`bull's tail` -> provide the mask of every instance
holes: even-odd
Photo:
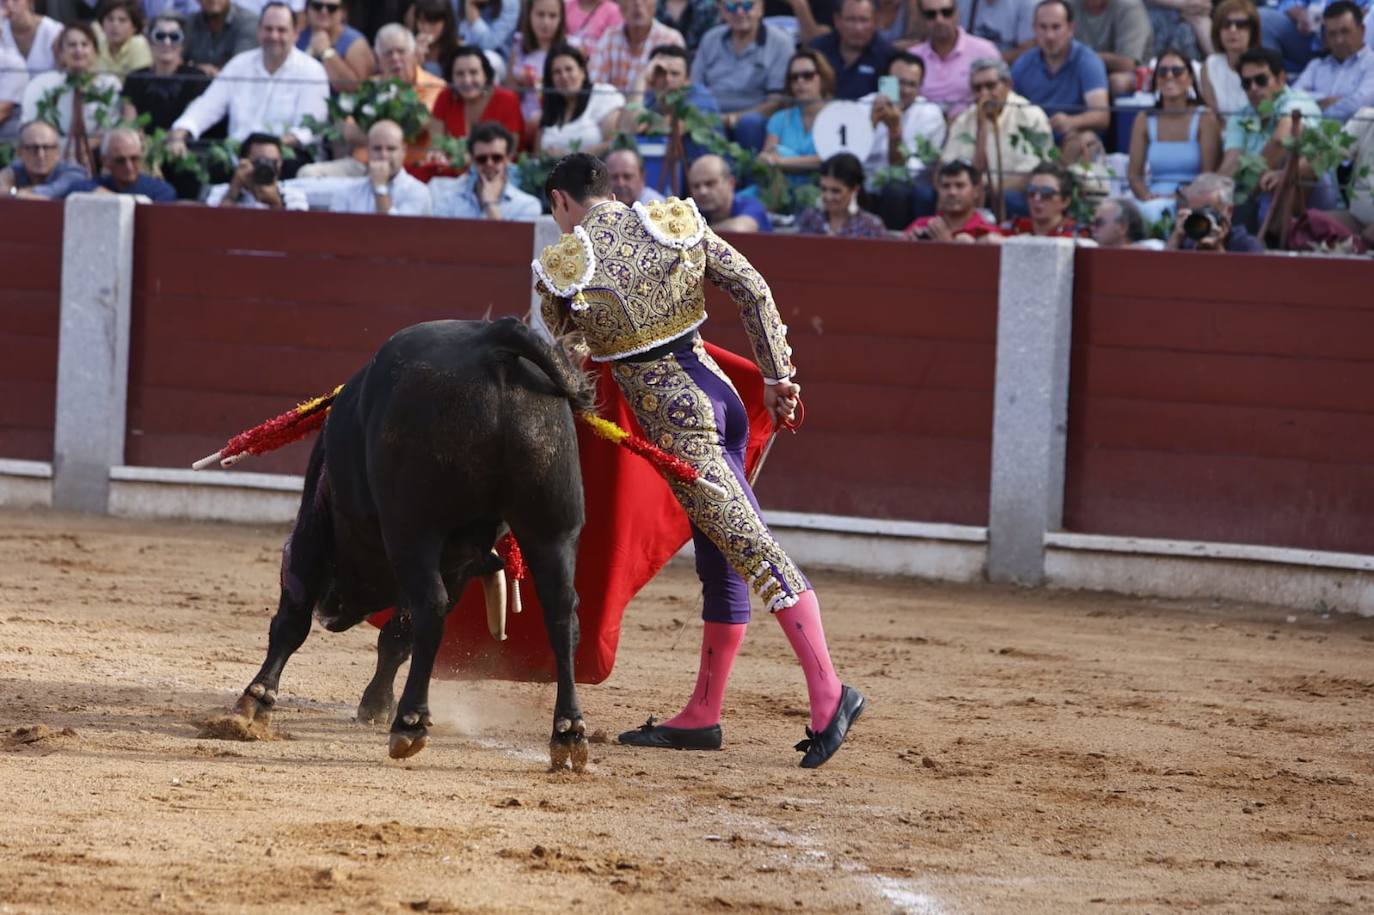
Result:
[[[587,377],[573,366],[561,348],[550,346],[532,329],[515,318],[506,317],[491,324],[492,343],[513,355],[524,358],[533,364],[548,377],[562,395],[568,399],[575,413],[595,409],[595,387]]]

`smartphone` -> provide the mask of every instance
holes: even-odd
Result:
[[[878,82],[878,93],[896,103],[900,103],[898,78],[893,75],[880,76]]]

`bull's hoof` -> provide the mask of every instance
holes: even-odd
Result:
[[[361,723],[372,724],[384,724],[389,721],[394,712],[394,698],[391,694],[381,697],[373,697],[365,693],[361,700],[356,713],[356,720]]]
[[[250,724],[255,724],[265,727],[269,724],[277,696],[275,692],[268,689],[258,682],[248,688],[235,704],[234,713]]]
[[[584,772],[589,756],[589,749],[584,721],[580,718],[573,719],[561,718],[556,721],[554,731],[550,741],[550,771],[561,771],[570,766],[574,772]]]
[[[427,732],[419,731],[409,734],[392,732],[389,738],[389,756],[394,759],[407,759],[419,753],[427,745]]]

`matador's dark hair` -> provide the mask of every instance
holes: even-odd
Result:
[[[568,155],[559,160],[550,173],[545,184],[545,195],[552,203],[552,192],[556,190],[564,192],[579,203],[583,203],[590,197],[609,197],[611,193],[609,170],[603,160],[587,153],[576,152]]]

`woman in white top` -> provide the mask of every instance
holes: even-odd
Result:
[[[34,75],[56,69],[57,63],[54,46],[62,31],[61,22],[36,13],[33,8],[33,0],[0,0],[7,17],[0,24],[0,44],[15,50],[25,61],[30,74]]]
[[[120,79],[108,73],[95,74],[98,51],[95,33],[88,24],[78,22],[65,26],[61,31],[58,43],[57,69],[33,76],[25,90],[22,103],[22,119],[25,123],[48,115],[45,99],[56,99],[56,127],[65,141],[72,128],[73,88],[68,78],[92,77],[84,91],[83,118],[86,135],[93,149],[98,147],[101,134],[118,123],[121,115]],[[108,97],[108,102],[102,101],[100,97]]]
[[[1212,35],[1214,46],[1221,50],[1205,58],[1201,83],[1201,94],[1206,105],[1223,120],[1245,108],[1249,103],[1237,70],[1239,58],[1247,49],[1260,46],[1261,40],[1261,23],[1256,7],[1248,0],[1220,0],[1213,13]]]
[[[600,156],[608,150],[625,97],[609,84],[590,84],[585,58],[580,51],[566,45],[549,51],[545,62],[543,84],[543,108],[537,147],[540,152],[559,155],[573,151],[576,142],[578,151]]]

